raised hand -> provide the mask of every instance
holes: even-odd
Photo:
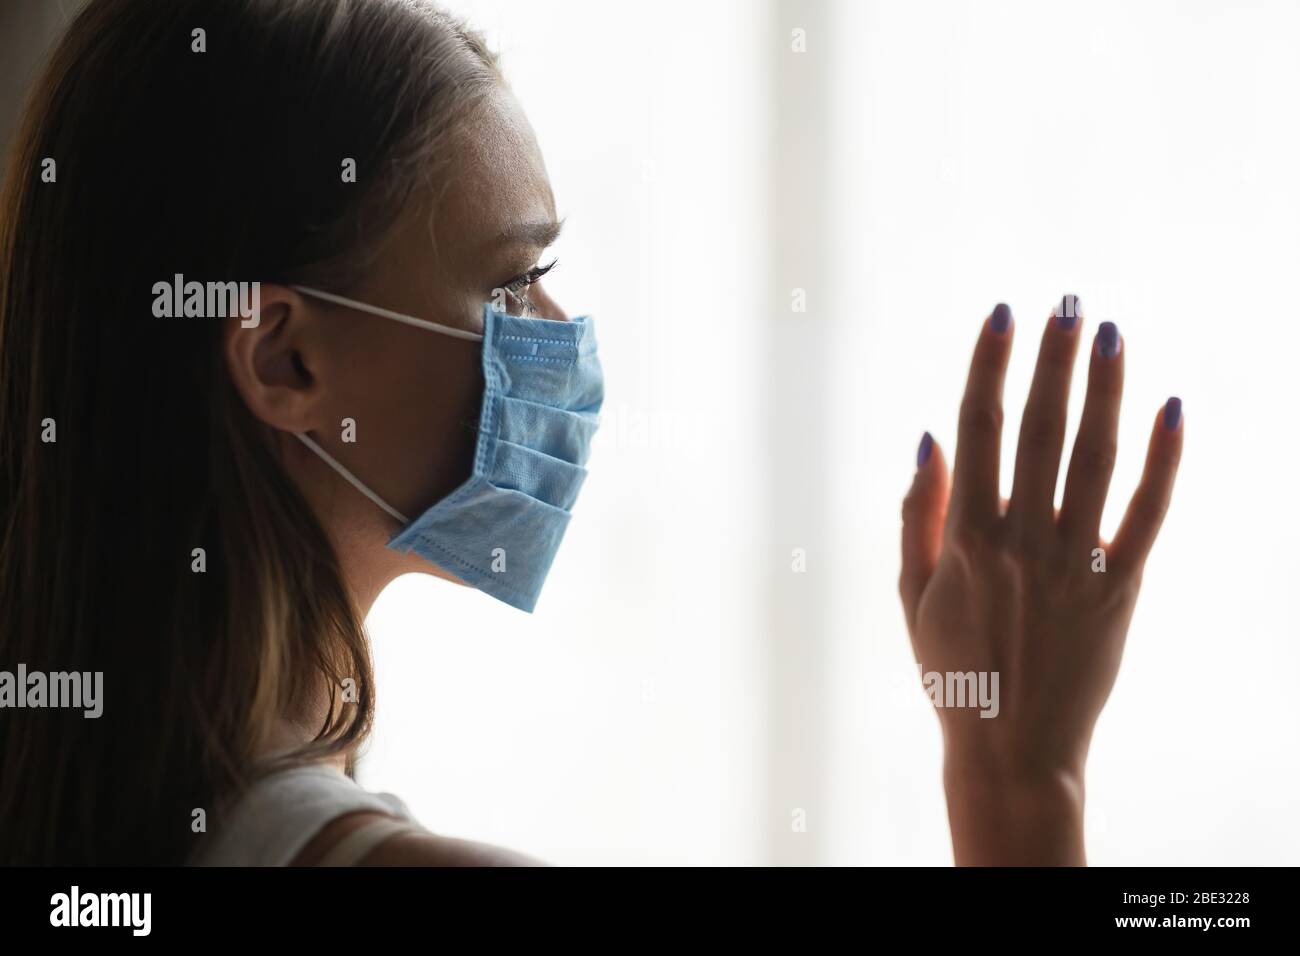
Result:
[[[1000,304],[986,320],[975,349],[961,410],[955,462],[951,482],[942,449],[928,432],[921,441],[914,480],[903,506],[901,597],[915,655],[939,715],[945,746],[944,777],[957,864],[1083,864],[1083,771],[1093,728],[1113,686],[1147,558],[1169,505],[1183,441],[1181,402],[1172,397],[1155,416],[1143,477],[1113,542],[1100,541],[1099,527],[1114,465],[1125,356],[1122,339],[1113,323],[1102,323],[1091,343],[1087,395],[1059,512],[1054,507],[1072,368],[1084,324],[1075,297],[1067,295],[1048,318],[1021,427],[1011,497],[998,495],[1003,384],[1014,331],[1009,307]],[[953,699],[965,690],[965,707]]]

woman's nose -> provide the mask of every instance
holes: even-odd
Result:
[[[558,321],[568,321],[568,316],[555,300],[547,293],[540,280],[529,287],[529,299],[535,313],[542,318]]]

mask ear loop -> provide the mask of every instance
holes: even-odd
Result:
[[[303,294],[336,304],[341,305],[396,321],[419,328],[470,341],[482,341],[483,335],[465,330],[439,324],[357,301],[331,293],[299,285],[288,286]]]
[[[404,525],[410,524],[409,519],[383,501],[377,494],[372,491],[318,444],[304,433],[292,433],[302,442],[313,451],[354,487],[387,513]]]

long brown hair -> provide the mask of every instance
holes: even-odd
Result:
[[[96,720],[75,709],[0,709],[0,864],[182,863],[196,846],[195,821],[246,786],[270,725],[279,715],[297,719],[328,701],[328,718],[294,762],[352,750],[371,727],[372,677],[366,639],[325,533],[273,455],[266,430],[239,401],[220,360],[220,320],[153,317],[154,283],[173,280],[303,282],[343,292],[359,277],[416,188],[429,184],[448,131],[500,79],[494,59],[477,36],[437,9],[408,0],[92,0],[69,27],[37,82],[11,153],[0,205],[0,670],[103,673],[103,713]],[[358,700],[345,704],[340,689],[350,677]],[[347,158],[356,163],[356,183],[341,175]]]

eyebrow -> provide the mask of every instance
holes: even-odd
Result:
[[[498,236],[498,240],[501,244],[524,245],[539,247],[546,247],[552,245],[557,239],[563,227],[563,220],[557,221],[541,221],[526,223],[506,229]]]

